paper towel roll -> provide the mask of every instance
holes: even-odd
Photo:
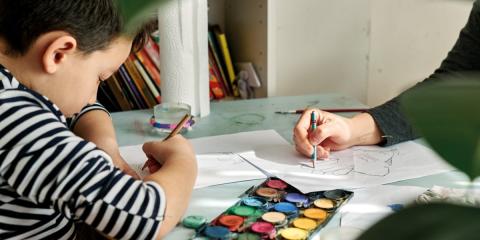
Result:
[[[208,50],[208,15],[207,0],[167,0],[160,8],[158,12],[161,60],[160,66],[162,82],[161,81],[162,99],[163,102],[180,102],[189,104],[192,108],[192,114],[201,117],[208,115],[210,111],[209,93]]]

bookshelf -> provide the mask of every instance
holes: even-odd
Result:
[[[275,77],[274,59],[273,55],[275,51],[270,50],[275,48],[274,38],[269,38],[270,32],[273,29],[268,27],[274,22],[268,14],[272,5],[270,0],[207,0],[208,8],[208,25],[218,25],[227,38],[229,49],[233,63],[248,62],[252,63],[261,82],[261,87],[255,89],[255,98],[269,97],[269,88],[273,85]],[[154,82],[156,74],[160,73],[161,67],[154,63],[158,69],[158,73],[153,74],[148,71],[150,67],[143,63],[139,57],[134,54],[129,63],[124,64],[111,80],[100,89],[98,99],[103,104],[112,112],[152,108],[152,104],[161,102],[161,97],[160,80]],[[156,96],[151,90],[159,92]],[[124,100],[118,101],[119,97]],[[238,74],[237,69],[234,74]],[[137,81],[133,80],[134,76]],[[152,82],[155,86],[153,89]],[[152,58],[150,62],[154,62]],[[138,59],[138,63],[134,62]],[[137,87],[137,91],[133,90]],[[142,79],[145,81],[138,81]]]
[[[124,62],[117,72],[99,86],[97,98],[99,102],[103,105],[111,112],[116,112],[152,108],[157,104],[161,103],[161,98],[160,81],[161,83],[160,71],[158,67],[159,55],[159,50],[158,45],[152,37],[143,49],[135,53],[131,53],[127,60]]]
[[[259,98],[269,96],[269,87],[274,84],[275,74],[274,55],[275,44],[274,39],[267,36],[274,36],[270,33],[274,28],[268,27],[275,23],[272,14],[268,14],[273,5],[271,0],[208,0],[208,6],[209,10],[208,15],[210,25],[217,24],[226,34],[233,62],[252,62],[262,83],[260,88],[255,89],[255,97]]]

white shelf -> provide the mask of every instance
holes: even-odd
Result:
[[[275,52],[270,50],[274,45],[271,37],[269,40],[269,25],[273,22],[269,18],[269,0],[208,0],[209,8],[209,24],[218,24],[226,34],[233,62],[252,62],[254,65],[261,80],[262,84],[261,88],[256,89],[256,97],[267,97],[269,92],[269,84],[273,78],[274,72],[274,66],[269,55]]]

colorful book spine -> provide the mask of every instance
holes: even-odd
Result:
[[[106,83],[110,89],[113,94],[115,99],[122,111],[132,110],[130,109],[132,109],[129,102],[128,102],[127,98],[124,94],[122,90],[118,84],[115,75],[112,75],[112,77],[110,79],[106,80]]]
[[[146,52],[150,58],[156,66],[160,66],[160,52],[158,44],[157,44],[150,38],[147,42],[144,48]]]
[[[154,97],[151,95],[150,91],[147,86],[146,87],[145,81],[142,77],[132,61],[132,57],[129,57],[125,63],[124,63],[127,70],[133,82],[139,91],[140,95],[149,108],[153,108],[156,104]]]
[[[216,75],[214,72],[212,65],[209,65],[209,70],[210,74],[209,77],[209,81],[210,89],[212,93],[214,98],[218,100],[221,99],[222,99],[226,96],[225,95],[220,85]]]
[[[216,35],[218,43],[220,47],[225,63],[229,79],[232,86],[233,93],[235,97],[238,97],[239,95],[238,87],[235,83],[235,77],[236,79],[235,73],[227,41],[225,34],[220,32],[221,31],[216,31]]]
[[[144,102],[139,92],[128,73],[124,65],[122,65],[119,70],[121,70],[119,72],[123,80],[125,81],[126,85],[126,89],[131,92],[133,97],[132,98],[135,102],[139,109],[143,109],[148,108],[147,104]]]
[[[155,99],[157,104],[160,104],[161,102],[161,98],[160,93],[159,93],[154,85],[155,84],[142,65],[139,60],[135,59],[133,62],[141,75],[143,78],[150,91]]]
[[[136,102],[133,93],[129,88],[127,84],[121,75],[120,70],[120,68],[114,75],[116,80],[117,80],[118,85],[120,85],[120,88],[128,101],[130,105],[132,110],[138,109],[140,108]]]
[[[216,43],[216,40],[213,31],[209,31],[208,37],[209,43],[209,50],[212,54],[214,58],[217,68],[224,86],[225,86],[227,95],[233,96],[232,88],[229,80],[226,76],[225,74],[226,68],[223,63],[222,61],[221,54]]]
[[[150,75],[155,81],[157,86],[160,86],[161,82],[161,79],[160,72],[157,66],[153,63],[144,49],[136,53],[136,55],[137,57],[145,67],[147,71]]]
[[[211,52],[209,52],[209,62],[210,82],[210,87],[215,95],[216,100],[217,99],[222,99],[226,97],[228,92],[222,81],[220,79],[220,75],[217,68],[216,64]]]

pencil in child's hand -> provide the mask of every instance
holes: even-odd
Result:
[[[191,115],[187,113],[176,126],[170,133],[163,141],[166,141],[171,138],[178,134],[183,128],[184,126],[192,117]],[[156,171],[152,171],[152,169],[154,166],[159,164],[153,158],[149,157],[142,168],[142,170],[143,170],[148,167],[151,173]],[[158,170],[158,168],[155,169]]]
[[[182,130],[184,126],[191,118],[190,114],[187,113],[176,126],[172,131],[163,141],[165,141],[176,135]]]

